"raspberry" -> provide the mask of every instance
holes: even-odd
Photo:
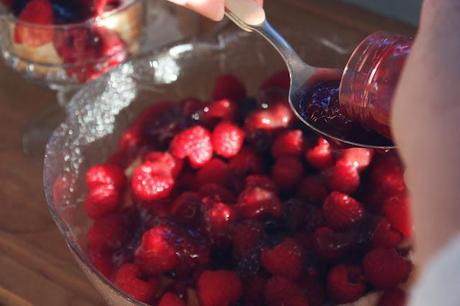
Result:
[[[337,265],[330,270],[328,276],[328,290],[330,295],[335,302],[340,303],[349,303],[353,302],[357,300],[364,295],[366,289],[366,285],[364,279],[360,266],[346,265]]]
[[[360,171],[361,171],[367,168],[371,162],[373,155],[373,151],[372,149],[360,148],[348,148],[350,149],[346,149],[342,150],[341,155],[338,161],[342,161],[346,164],[348,164],[352,165]]]
[[[159,288],[160,283],[158,279],[143,280],[140,269],[136,264],[126,263],[121,266],[116,273],[114,281],[115,285],[121,289],[129,295],[135,299],[142,302],[148,302],[152,300]]]
[[[306,144],[301,130],[289,130],[276,137],[273,143],[271,148],[272,154],[275,158],[286,155],[297,156],[301,156],[305,149]]]
[[[264,236],[264,230],[262,224],[257,221],[250,220],[246,220],[236,225],[233,234],[233,238],[234,250],[237,256],[242,257],[246,255],[261,241]]]
[[[214,150],[217,154],[222,156],[226,158],[231,158],[238,154],[242,147],[244,140],[244,131],[234,124],[229,122],[220,122],[215,128],[212,135],[212,143]]]
[[[170,153],[166,152],[153,151],[145,154],[144,160],[152,163],[152,172],[156,173],[160,173],[173,178],[177,178],[183,167],[183,161],[174,157]]]
[[[200,197],[197,193],[193,192],[184,192],[173,201],[171,208],[171,215],[179,222],[183,224],[190,225],[197,224],[201,216],[201,209],[203,204]]]
[[[334,165],[334,158],[331,146],[327,140],[319,136],[318,140],[317,145],[312,148],[308,149],[305,154],[307,161],[314,167],[321,170],[326,169]]]
[[[227,242],[230,232],[232,224],[236,221],[237,217],[234,209],[230,206],[226,204],[221,202],[216,202],[211,208],[207,210],[206,215],[207,228],[209,235],[214,242],[217,242],[217,244],[222,244]]]
[[[347,241],[341,236],[336,233],[331,229],[327,227],[321,227],[316,229],[313,236],[313,245],[314,251],[317,257],[322,260],[327,261],[333,261],[340,258],[345,255],[348,251],[349,247],[349,242]]]
[[[197,283],[197,288],[199,297],[203,306],[228,306],[237,301],[242,294],[242,284],[237,274],[234,271],[220,270],[214,271],[204,271],[200,276]]]
[[[121,215],[116,214],[114,215],[110,215],[97,219],[92,225],[89,229],[87,233],[87,243],[90,248],[97,248],[109,250],[112,250],[120,248],[126,240],[128,232],[129,225],[126,219]]]
[[[263,166],[262,161],[258,154],[253,150],[249,148],[243,148],[236,156],[231,159],[229,163],[229,167],[235,175],[242,177],[252,174],[261,174],[263,171]]]
[[[120,201],[120,194],[118,190],[112,185],[100,185],[93,188],[89,191],[84,204],[85,211],[88,216],[93,219],[97,219],[107,215],[114,212],[118,208]]]
[[[27,3],[17,19],[21,22],[16,23],[14,34],[14,39],[17,44],[23,44],[29,47],[36,48],[53,41],[53,30],[49,26],[54,24],[53,10],[51,3],[47,0],[32,0]]]
[[[410,237],[412,233],[412,229],[410,207],[410,203],[409,198],[405,195],[401,195],[399,196],[394,196],[384,201],[383,207],[384,213],[386,218],[393,228],[397,230],[401,233],[406,237]]]
[[[247,179],[246,187],[239,196],[236,208],[240,215],[246,218],[252,218],[265,215],[281,216],[282,208],[281,202],[276,192],[276,189],[272,182],[267,178],[263,177],[259,178],[249,177]]]
[[[226,186],[230,186],[231,181],[232,177],[232,174],[227,163],[218,158],[214,158],[208,162],[201,168],[198,171],[196,177],[196,186],[202,186],[210,183],[214,183],[224,187]]]
[[[199,190],[199,194],[202,198],[202,199],[206,198],[215,202],[233,203],[236,201],[234,196],[231,191],[219,185],[211,183],[202,186]]]
[[[405,292],[399,288],[396,288],[385,291],[379,300],[378,306],[405,306],[406,304],[407,297]]]
[[[163,199],[169,196],[174,186],[174,179],[171,177],[170,172],[165,172],[163,167],[158,167],[158,164],[150,161],[146,161],[136,168],[133,173],[131,180],[131,186],[133,194],[136,199],[145,203],[150,203],[156,200]]]
[[[176,252],[176,248],[173,241],[177,235],[170,226],[164,225],[157,225],[144,233],[142,237],[141,242],[135,252],[135,257],[136,263],[138,263],[144,271],[153,274],[165,272],[175,269],[178,264],[178,258]]]
[[[107,278],[109,279],[112,277],[113,271],[113,267],[111,257],[111,252],[108,251],[103,249],[97,248],[88,248],[87,253],[88,258],[89,260],[96,269],[103,275]]]
[[[94,188],[99,185],[113,185],[117,189],[121,189],[125,186],[126,182],[126,178],[122,168],[116,165],[110,164],[98,164],[100,165],[95,165],[88,169],[86,176],[86,183],[89,189]]]
[[[254,112],[247,117],[245,121],[245,128],[247,131],[251,131],[259,129],[264,130],[274,130],[280,128],[287,128],[291,124],[294,117],[291,109],[284,103],[278,103],[271,106],[266,110],[258,110]]]
[[[392,248],[396,247],[401,243],[403,239],[402,235],[398,231],[394,230],[389,222],[383,217],[377,224],[374,234],[373,239],[373,246],[377,247]]]
[[[374,186],[380,190],[384,194],[388,196],[401,194],[405,192],[406,188],[404,181],[404,170],[402,165],[399,159],[396,155],[391,154],[387,154],[378,159],[377,159],[373,166],[371,170],[371,179]]]
[[[272,248],[268,248],[262,251],[262,257],[261,257],[263,266],[271,273],[275,275],[282,276],[292,279],[298,279],[302,273],[302,269],[303,259],[301,246],[292,238],[285,238],[281,243],[277,245]]]
[[[366,278],[372,285],[378,289],[385,289],[397,286],[400,283],[407,281],[408,278],[411,271],[411,263],[406,259],[400,255],[393,249],[387,249],[379,248],[370,251],[364,258],[363,263],[364,274]]]
[[[294,282],[286,278],[278,276],[274,276],[266,283],[264,298],[265,296],[265,301],[268,306],[308,306],[308,301],[304,293],[300,287]]]
[[[173,155],[181,159],[188,157],[190,163],[193,168],[200,168],[210,160],[212,159],[213,149],[211,142],[211,136],[208,130],[198,125],[196,125],[181,132],[174,137],[170,144],[170,148]]]
[[[281,190],[287,192],[295,190],[299,184],[304,174],[303,164],[300,158],[291,156],[283,156],[276,160],[272,170],[272,176],[275,183],[279,186]]]
[[[327,188],[326,188],[324,180],[321,176],[315,175],[311,175],[303,178],[299,185],[297,195],[301,200],[310,201],[316,203],[323,203],[328,194]]]
[[[163,295],[158,304],[158,306],[186,306],[185,302],[182,300],[176,295],[172,293],[168,292],[164,294]]]
[[[227,99],[222,99],[211,102],[204,109],[201,115],[201,121],[208,123],[213,121],[211,120],[219,120],[217,119],[226,120],[231,120],[235,119],[237,111],[237,107],[236,103],[231,100]]]
[[[329,226],[335,229],[339,230],[346,229],[362,221],[365,215],[365,210],[361,203],[346,194],[338,192],[332,192],[326,199],[323,205],[323,214]]]
[[[269,89],[278,88],[286,90],[286,91],[289,90],[290,84],[290,79],[289,72],[286,70],[282,70],[272,75],[261,84],[260,89]]]
[[[360,182],[360,177],[357,168],[350,164],[345,163],[342,159],[336,163],[335,167],[331,169],[331,171],[328,175],[328,185],[331,190],[345,193],[350,194],[354,193],[358,189]]]
[[[228,74],[224,74],[217,77],[215,84],[214,90],[212,96],[214,100],[227,99],[231,99],[236,100],[241,99],[246,97],[246,90],[244,86],[235,76]]]

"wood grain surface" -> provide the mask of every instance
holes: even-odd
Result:
[[[69,253],[61,236],[48,213],[43,193],[42,182],[42,158],[26,156],[21,151],[21,136],[26,127],[41,113],[55,102],[54,92],[24,80],[0,63],[0,294],[0,306],[23,305],[65,306],[104,305],[102,298],[86,279]],[[414,31],[411,27],[373,15],[356,8],[343,5],[333,0],[267,0],[267,13],[274,24],[281,25],[300,35],[306,31],[324,33],[325,37],[334,37],[352,46],[370,32],[383,29],[407,34]],[[305,29],[307,23],[309,28]]]

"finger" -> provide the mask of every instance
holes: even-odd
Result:
[[[179,5],[184,6],[215,21],[218,21],[222,19],[224,15],[224,0],[168,0]]]

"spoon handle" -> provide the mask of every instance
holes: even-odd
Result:
[[[230,19],[238,26],[244,30],[249,32],[253,31],[256,32],[265,38],[280,54],[286,63],[292,78],[292,74],[305,73],[306,70],[311,68],[306,64],[302,60],[291,46],[270,24],[267,20],[264,9],[253,0],[225,0],[225,14]]]

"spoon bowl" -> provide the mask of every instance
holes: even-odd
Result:
[[[281,34],[275,30],[267,20],[264,9],[252,0],[226,0],[225,5],[225,12],[226,16],[242,29],[249,32],[255,32],[263,37],[276,49],[283,59],[288,69],[290,77],[289,100],[290,105],[296,115],[306,126],[327,138],[337,143],[348,146],[354,146],[386,150],[394,148],[394,144],[388,139],[373,132],[368,131],[354,123],[352,129],[346,134],[341,133],[332,127],[325,128],[324,125],[319,125],[308,112],[308,100],[313,88],[321,82],[337,80],[341,79],[342,71],[337,69],[314,67],[304,62]]]

